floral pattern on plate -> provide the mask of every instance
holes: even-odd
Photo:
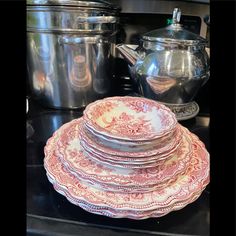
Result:
[[[88,126],[87,126],[85,122],[84,121],[83,128],[84,132],[92,139],[96,139],[103,143],[104,145],[107,144],[106,146],[117,145],[121,145],[127,147],[139,147],[143,148],[148,147],[151,145],[153,145],[158,142],[163,141],[171,136],[173,136],[175,132],[175,128],[169,132],[165,133],[166,134],[162,136],[157,138],[157,139],[141,141],[133,141],[123,140],[115,138],[105,136],[100,133],[95,131]]]
[[[141,142],[142,141],[136,142],[122,141],[115,139],[110,138],[108,139],[101,135],[99,135],[94,132],[89,128],[86,125],[82,124],[81,127],[81,136],[84,137],[84,136],[91,141],[102,148],[102,147],[106,149],[108,148],[116,151],[129,152],[133,153],[142,152],[146,152],[152,149],[161,149],[159,148],[165,149],[166,145],[168,147],[174,143],[173,137],[178,136],[177,133],[179,130],[177,126],[172,132],[170,132],[166,135],[158,139],[152,140],[153,141]]]
[[[87,126],[93,130],[109,137],[125,140],[138,141],[152,140],[162,136],[174,129],[177,123],[174,113],[167,107],[155,101],[146,98],[123,96],[125,97],[112,97],[99,100],[89,104],[84,111],[84,119]]]
[[[182,209],[184,207],[194,201],[201,195],[202,191],[196,193],[183,201],[177,202],[167,207],[154,209],[154,210],[145,211],[129,210],[119,210],[111,208],[103,207],[99,207],[95,205],[89,204],[86,202],[72,198],[71,197],[69,193],[55,183],[53,185],[55,190],[59,193],[66,197],[71,203],[76,205],[79,206],[85,210],[94,214],[97,214],[106,216],[114,218],[128,218],[138,220],[145,219],[153,217],[161,217],[167,214],[171,211],[174,211]],[[55,182],[49,178],[51,177],[48,177],[51,183]]]
[[[171,158],[166,161],[161,165],[152,168],[130,169],[125,169],[115,168],[111,165],[109,166],[95,162],[93,156],[85,156],[79,144],[80,140],[78,139],[79,127],[82,123],[82,119],[70,123],[72,124],[66,130],[61,132],[60,136],[56,144],[55,154],[60,157],[61,162],[69,168],[69,171],[74,173],[79,178],[85,178],[99,183],[122,186],[129,186],[134,190],[136,186],[139,190],[141,186],[152,185],[157,185],[169,180],[180,173],[184,173],[193,153],[191,146],[191,141],[185,135],[183,141],[177,151],[173,154]],[[145,167],[143,163],[142,167]]]
[[[83,130],[83,126],[80,126],[80,131],[79,135],[82,142],[83,141],[82,145],[85,150],[90,150],[99,155],[105,156],[109,155],[114,157],[112,158],[119,159],[120,157],[135,158],[140,158],[153,156],[153,158],[158,159],[168,155],[173,152],[177,149],[180,143],[182,135],[180,130],[178,128],[179,124],[176,128],[176,132],[177,131],[175,136],[169,137],[163,142],[167,145],[165,145],[161,142],[156,144],[149,149],[150,150],[135,152],[130,152],[120,150],[116,150],[111,148],[95,142],[86,135]]]
[[[121,210],[147,211],[170,206],[170,205],[184,200],[194,195],[194,193],[202,191],[209,182],[209,155],[205,148],[204,144],[199,140],[197,136],[189,132],[186,128],[182,128],[186,131],[184,135],[190,137],[193,153],[185,174],[179,175],[176,181],[170,184],[163,189],[152,191],[154,192],[142,193],[116,193],[116,192],[100,190],[88,185],[71,173],[68,170],[55,154],[56,144],[61,135],[66,128],[70,127],[71,123],[68,124],[63,126],[49,139],[45,148],[45,154],[44,165],[48,175],[58,185],[70,194],[71,198],[80,201],[80,200],[93,205]]]
[[[89,157],[96,161],[105,165],[121,168],[133,169],[137,169],[152,168],[162,165],[174,156],[171,154],[160,160],[161,159],[155,160],[150,160],[144,161],[146,160],[140,161],[138,159],[134,160],[127,161],[107,159],[107,157],[98,155],[97,154],[87,150],[83,150],[83,154],[87,157],[89,158]]]

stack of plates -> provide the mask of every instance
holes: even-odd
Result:
[[[209,182],[209,155],[204,145],[197,137],[177,122],[174,114],[165,106],[149,99],[133,97],[114,97],[96,101],[87,106],[82,117],[66,124],[56,131],[48,141],[45,150],[45,160],[44,164],[48,178],[58,192],[62,194],[71,202],[90,212],[117,218],[143,219],[151,217],[160,217],[172,211],[180,209],[197,199]]]

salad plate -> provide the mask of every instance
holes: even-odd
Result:
[[[166,146],[165,144],[164,146],[162,142],[156,144],[151,148],[147,150],[134,151],[124,151],[122,146],[119,150],[109,147],[105,146],[101,143],[97,143],[86,135],[83,130],[83,126],[80,126],[80,130],[79,134],[81,141],[83,141],[82,145],[85,150],[90,150],[99,155],[99,154],[102,155],[106,156],[106,155],[122,157],[128,157],[135,158],[146,157],[155,156],[156,159],[166,156],[170,153],[177,149],[180,143],[181,137],[182,137],[181,130],[177,129],[176,131],[176,135],[170,137],[166,140],[165,141]]]
[[[156,149],[160,149],[160,151],[162,151],[173,146],[178,142],[181,137],[180,133],[180,130],[177,125],[175,129],[167,135],[164,136],[158,139],[157,139],[147,142],[140,141],[138,142],[118,141],[114,139],[104,139],[100,134],[100,136],[96,134],[96,135],[83,124],[81,126],[81,135],[85,142],[89,143],[93,143],[94,145],[98,146],[98,149],[102,151],[104,149],[110,149],[116,152],[121,150],[123,152],[131,153],[148,152],[149,150]],[[143,154],[139,154],[137,155],[141,155]]]
[[[124,168],[118,168],[111,164],[110,166],[96,162],[93,155],[87,156],[84,155],[80,145],[79,146],[80,141],[78,138],[79,128],[75,127],[80,125],[82,120],[76,120],[76,122],[71,122],[71,125],[64,131],[62,130],[55,147],[55,154],[60,158],[60,162],[67,166],[70,172],[80,178],[84,179],[84,178],[93,180],[95,182],[113,185],[124,186],[129,186],[133,188],[149,185],[158,185],[172,178],[180,173],[184,173],[187,168],[193,152],[191,145],[191,140],[185,134],[181,145],[172,157],[161,165],[156,167],[144,168],[145,164],[139,165],[143,167],[138,169]]]

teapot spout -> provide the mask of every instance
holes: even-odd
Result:
[[[123,44],[118,44],[116,47],[121,54],[126,60],[130,65],[135,65],[137,60],[139,59],[139,54],[135,50],[138,46],[139,45]]]

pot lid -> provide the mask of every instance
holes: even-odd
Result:
[[[39,6],[44,5],[48,6],[48,5],[72,6],[86,7],[101,8],[115,9],[119,10],[120,9],[119,7],[112,4],[103,0],[91,0],[93,1],[85,0],[27,0],[27,5],[35,5]]]
[[[177,44],[192,45],[207,44],[207,40],[200,36],[196,34],[184,29],[180,23],[179,25],[181,15],[181,11],[179,8],[175,8],[173,12],[172,23],[172,24],[167,27],[151,31],[143,35],[142,38],[144,40],[156,42],[167,43],[172,44],[170,43]]]

